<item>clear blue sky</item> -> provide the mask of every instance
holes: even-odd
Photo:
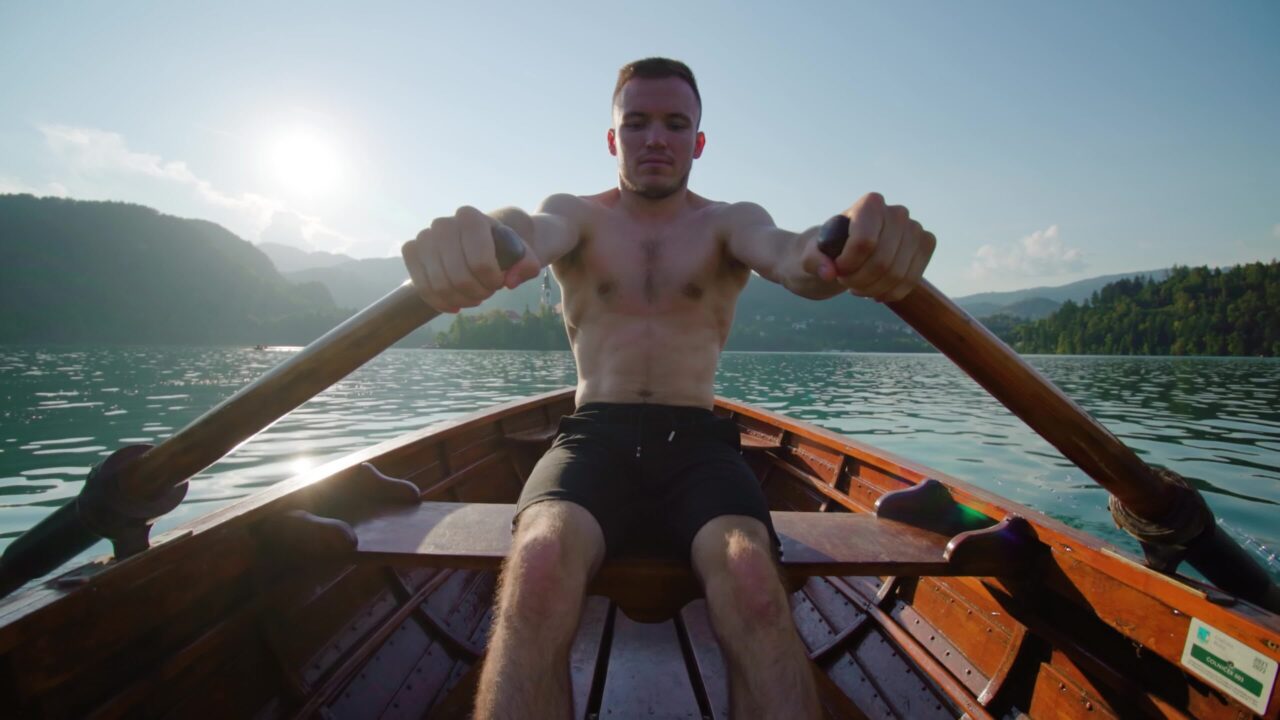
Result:
[[[389,256],[431,218],[461,205],[533,207],[550,192],[597,192],[617,182],[604,140],[616,67],[635,58],[662,53],[688,61],[700,79],[709,147],[694,168],[690,187],[715,199],[759,201],[791,230],[817,224],[871,189],[906,207],[940,238],[928,277],[950,294],[1061,283],[1088,276],[1185,264],[1221,265],[1280,257],[1280,2],[847,3],[707,2],[671,3],[375,3],[64,3],[0,2],[0,190],[139,202],[168,213],[217,221],[250,241],[265,237],[358,256]]]

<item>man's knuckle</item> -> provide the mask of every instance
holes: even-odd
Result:
[[[905,223],[908,219],[909,215],[907,210],[904,206],[898,205],[888,207],[886,212],[891,220],[897,223]]]

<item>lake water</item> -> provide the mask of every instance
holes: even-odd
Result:
[[[1105,509],[1106,494],[943,357],[935,355],[727,353],[717,376],[717,393],[834,430],[956,476],[1136,551],[1136,544],[1114,528]],[[0,547],[76,495],[90,467],[123,444],[158,442],[286,357],[286,351],[227,348],[50,348],[0,347]],[[1044,356],[1028,360],[1147,460],[1196,480],[1225,527],[1280,578],[1275,551],[1280,534],[1280,361],[1269,359],[1121,358]],[[573,384],[574,366],[570,353],[390,350],[285,418],[194,479],[184,505],[157,524],[163,531],[331,458],[430,424],[499,403]],[[110,552],[102,542],[89,555]]]

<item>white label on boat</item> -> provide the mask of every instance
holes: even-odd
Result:
[[[1210,684],[1237,699],[1259,715],[1265,714],[1277,673],[1278,662],[1193,617],[1190,624],[1181,662],[1189,670]]]

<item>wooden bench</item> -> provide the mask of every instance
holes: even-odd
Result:
[[[519,446],[522,445],[536,449],[540,452],[553,440],[557,433],[556,427],[544,427],[531,430],[514,432],[505,434],[503,439]],[[741,447],[745,450],[775,450],[780,449],[781,445],[777,439],[743,431],[740,435]]]
[[[883,516],[837,512],[772,512],[772,518],[783,546],[782,571],[794,589],[813,576],[987,576],[1016,574],[1027,568],[1037,545],[1031,525],[1021,518],[1014,516],[988,527],[952,535]],[[426,502],[386,509],[376,515],[354,523],[356,561],[383,564],[498,570],[510,549],[514,504]],[[702,593],[687,563],[646,557],[621,557],[607,561],[587,591],[613,598],[633,619],[662,620]]]

